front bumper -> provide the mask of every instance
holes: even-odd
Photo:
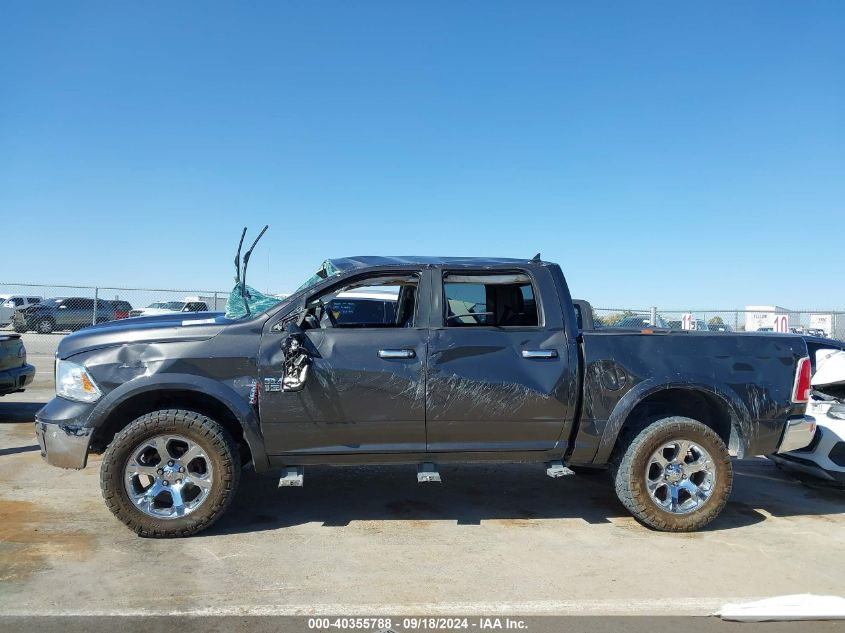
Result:
[[[22,391],[25,387],[31,383],[35,375],[35,367],[27,363],[22,366],[2,371],[0,371],[0,395]]]
[[[783,435],[776,453],[784,453],[799,449],[804,447],[811,443],[816,430],[816,419],[807,415],[790,418],[787,420]]]
[[[86,467],[88,451],[94,429],[84,425],[94,405],[75,402],[56,397],[36,414],[35,430],[42,457],[50,464],[61,468],[80,469]]]
[[[90,443],[92,429],[81,427],[74,427],[63,425],[49,424],[36,421],[35,426],[36,435],[41,451],[41,455],[49,464],[66,469],[83,469],[87,463],[88,448]]]

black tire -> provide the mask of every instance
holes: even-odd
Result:
[[[20,326],[16,325],[12,327],[16,333],[24,333],[28,331],[28,328],[25,326]]]
[[[47,317],[40,320],[36,323],[36,331],[41,334],[51,334],[55,329],[55,323],[52,318]]]
[[[211,526],[225,511],[233,500],[239,483],[241,466],[238,448],[228,431],[221,425],[205,415],[188,410],[160,410],[139,417],[117,434],[104,454],[101,469],[101,488],[104,499],[111,512],[130,529],[142,537],[164,538],[185,537],[195,534]],[[151,437],[172,434],[187,438],[201,447],[212,464],[211,489],[206,498],[196,509],[184,516],[173,518],[156,518],[144,513],[131,502],[124,483],[125,469],[136,448]]]
[[[647,526],[661,531],[682,532],[701,529],[717,517],[727,503],[732,487],[733,472],[728,450],[723,441],[713,429],[694,419],[678,416],[656,420],[627,441],[616,454],[612,464],[612,471],[616,492],[620,500],[636,519]],[[646,484],[651,458],[659,449],[668,443],[685,440],[698,445],[710,455],[715,475],[709,497],[696,508],[684,514],[666,511],[650,495]]]

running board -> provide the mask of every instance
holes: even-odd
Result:
[[[417,470],[417,477],[418,483],[434,482],[439,483],[441,482],[441,478],[436,466],[432,463],[427,462],[418,465]]]
[[[546,475],[552,478],[557,478],[574,474],[574,471],[567,467],[560,460],[547,462]]]
[[[290,466],[282,469],[282,474],[279,480],[278,487],[285,487],[289,486],[302,487],[304,482],[304,467]]]

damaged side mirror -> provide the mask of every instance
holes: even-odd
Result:
[[[288,336],[282,341],[281,346],[284,357],[283,366],[283,391],[293,392],[302,390],[306,383],[312,359],[305,346],[302,327],[290,322],[285,328]]]

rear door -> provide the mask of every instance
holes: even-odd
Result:
[[[425,450],[425,376],[428,306],[415,300],[428,294],[428,271],[420,269],[366,275],[345,280],[308,298],[306,328],[299,336],[311,359],[308,376],[301,391],[283,391],[284,359],[282,344],[288,336],[279,322],[269,321],[265,328],[259,359],[261,379],[259,401],[262,429],[268,454],[336,454],[421,452]],[[349,289],[383,290],[394,308],[388,311],[347,304],[332,310],[332,302],[338,294]]]
[[[72,297],[64,300],[55,308],[55,318],[58,329],[71,329],[81,327],[92,324],[94,300],[76,297]]]
[[[556,446],[563,430],[573,420],[577,358],[574,347],[569,345],[553,280],[545,266],[490,271],[446,270],[434,276],[427,384],[427,447],[429,451],[530,451],[551,449]]]

